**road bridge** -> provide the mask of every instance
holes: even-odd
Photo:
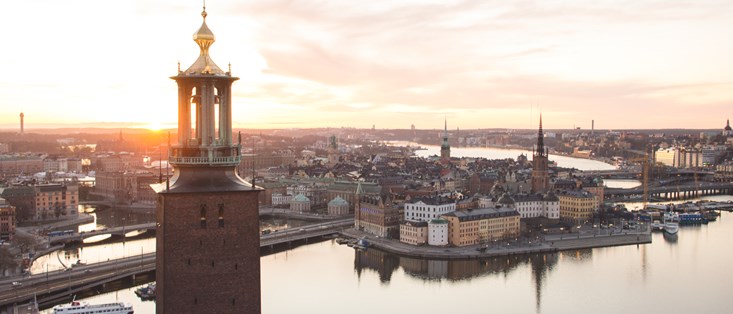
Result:
[[[156,223],[143,223],[145,224],[128,225],[124,225],[120,227],[114,227],[82,232],[76,232],[69,234],[53,236],[48,236],[48,239],[51,244],[60,243],[81,242],[85,239],[95,236],[103,235],[124,236],[124,235],[134,231],[141,231],[156,230]]]
[[[53,236],[49,236],[48,239],[51,244],[81,242],[85,239],[95,236],[104,235],[110,235],[120,237],[135,231],[152,231],[156,230],[156,223],[143,223],[145,224],[126,225],[115,227],[106,228],[90,231],[66,234]],[[259,215],[264,216],[268,215],[292,219],[297,219],[309,221],[339,221],[346,218],[341,218],[327,215],[323,215],[312,213],[303,213],[293,212],[286,209],[282,209],[269,207],[265,207],[259,209]]]
[[[41,304],[58,300],[88,289],[111,282],[153,272],[155,268],[155,252],[85,265],[75,266],[66,270],[53,271],[21,278],[17,277],[0,280],[0,309],[13,304],[24,304],[30,301],[35,294]],[[353,218],[342,219],[295,228],[280,230],[261,236],[260,241],[261,248],[294,243],[300,241],[307,241],[338,233],[342,230],[353,226],[354,222]],[[20,286],[14,286],[11,282],[20,282]]]
[[[706,195],[729,195],[733,193],[733,183],[711,182],[704,182],[696,184],[673,186],[667,186],[648,188],[649,198],[668,199],[680,199],[693,198]],[[605,189],[604,194],[604,199],[609,200],[629,198],[637,198],[643,196],[644,191],[642,187],[628,189],[617,189],[613,188]]]

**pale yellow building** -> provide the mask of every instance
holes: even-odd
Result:
[[[560,204],[560,218],[561,220],[577,224],[585,223],[591,220],[598,206],[598,200],[596,196],[589,192],[584,190],[575,190],[571,191],[563,191],[558,195]]]
[[[512,238],[518,236],[520,231],[520,214],[515,210],[508,207],[502,207],[498,208],[488,208],[459,211],[446,214],[441,217],[449,222],[449,244],[455,246],[461,246],[474,245],[484,243],[491,241]]]
[[[423,245],[427,243],[428,239],[428,223],[423,221],[417,222],[408,221],[400,225],[400,242],[401,242],[413,245]]]

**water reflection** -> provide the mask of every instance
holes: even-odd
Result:
[[[488,259],[474,260],[431,260],[400,256],[374,249],[364,251],[355,249],[354,268],[356,275],[360,279],[365,270],[372,271],[377,274],[382,285],[388,285],[394,273],[400,269],[408,276],[425,281],[437,281],[446,280],[450,282],[467,281],[479,277],[500,275],[505,277],[522,266],[528,265],[531,270],[531,276],[534,284],[536,308],[537,312],[540,312],[542,292],[548,273],[552,271],[558,263],[561,256],[566,260],[581,262],[587,262],[592,256],[592,250],[565,251],[558,253],[553,253],[496,257]]]
[[[94,217],[94,221],[92,223],[80,225],[77,231],[90,231],[98,229],[131,225],[143,224],[147,223],[154,222],[156,218],[154,209],[140,209],[118,208],[112,208],[100,205],[80,205],[79,211],[84,212]]]
[[[663,237],[666,243],[676,244],[678,240],[678,236],[675,232],[675,234],[671,234],[666,232],[663,232]]]

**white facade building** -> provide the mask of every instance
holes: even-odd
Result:
[[[448,245],[449,241],[449,222],[444,219],[433,219],[428,222],[428,245],[435,246],[443,246]]]
[[[271,200],[273,206],[274,205],[286,205],[290,204],[290,202],[293,196],[288,194],[274,193],[273,192]]]
[[[438,218],[444,214],[455,211],[456,207],[455,201],[441,197],[434,197],[432,198],[417,198],[409,201],[404,204],[404,220],[409,221],[429,221]]]

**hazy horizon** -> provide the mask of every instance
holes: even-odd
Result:
[[[255,129],[341,127],[390,129],[440,129],[447,117],[449,129],[536,129],[540,111],[547,129],[590,129],[594,119],[596,129],[722,129],[733,112],[733,64],[728,59],[733,53],[733,1],[639,1],[620,3],[613,1],[372,1],[368,2],[338,1],[323,2],[263,0],[259,1],[208,1],[206,23],[217,37],[210,54],[219,67],[226,70],[230,61],[233,75],[241,78],[234,85],[233,127]],[[14,34],[0,55],[0,128],[18,128],[20,111],[25,114],[26,129],[102,123],[114,129],[124,125],[155,129],[176,124],[177,86],[169,77],[177,74],[177,61],[184,70],[193,62],[200,52],[190,36],[201,26],[201,1],[166,0],[111,2],[81,0],[70,3],[46,0],[7,2],[0,25]]]

